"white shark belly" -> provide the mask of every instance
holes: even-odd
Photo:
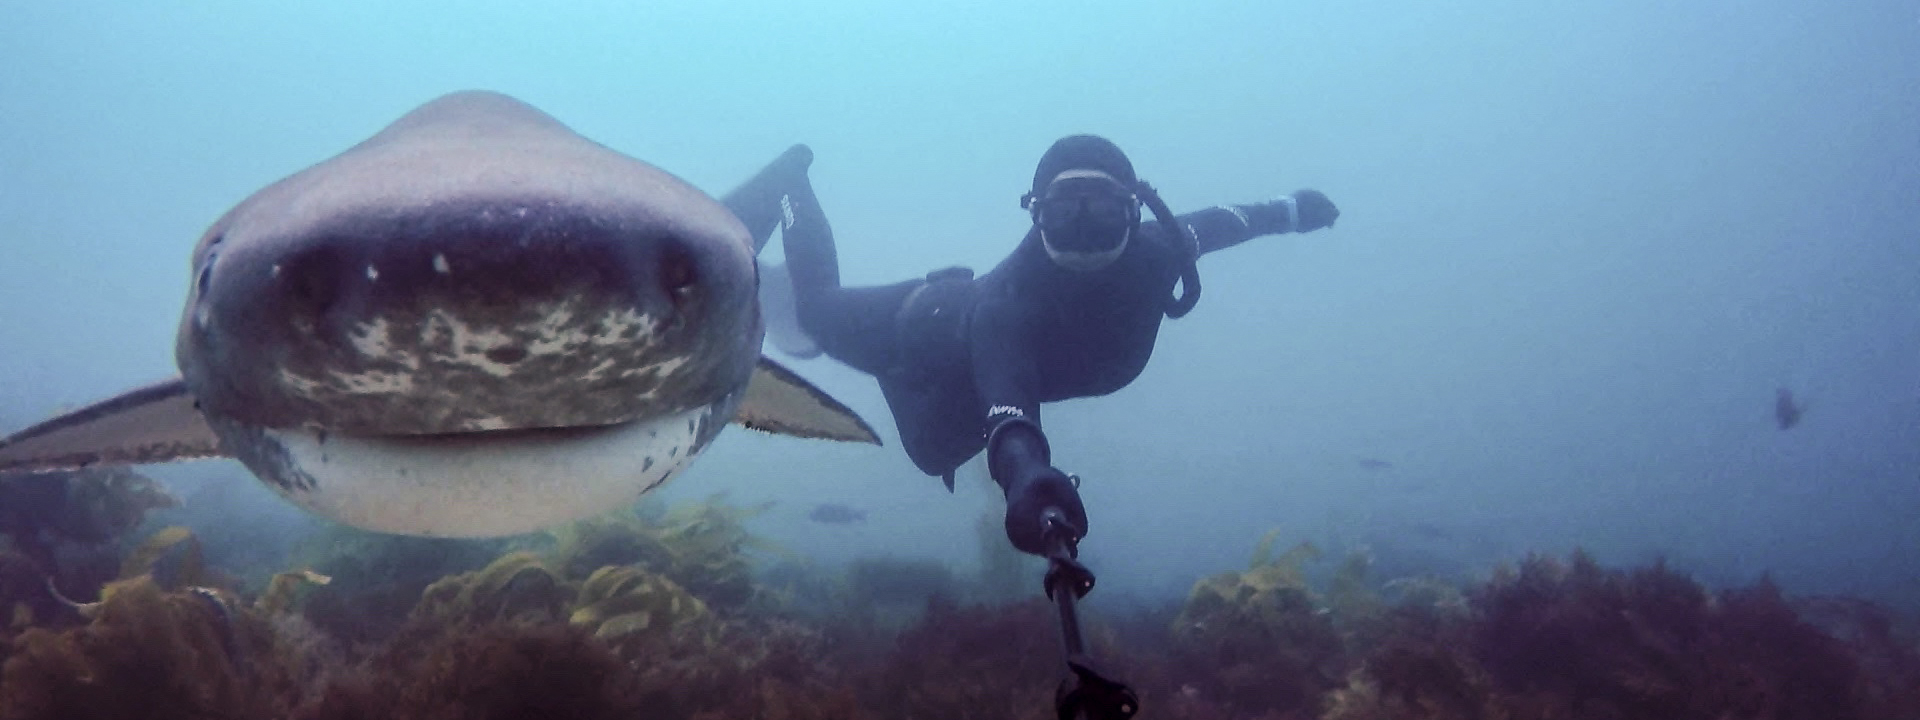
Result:
[[[310,511],[360,528],[411,535],[450,537],[493,537],[531,532],[571,520],[629,506],[688,466],[710,438],[715,407],[709,405],[650,420],[601,427],[418,437],[361,437],[302,430],[260,429],[255,437],[264,453],[235,453],[282,495]]]

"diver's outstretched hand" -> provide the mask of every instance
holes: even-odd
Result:
[[[1036,471],[1014,478],[1008,483],[1006,492],[1007,506],[1005,525],[1008,538],[1017,550],[1036,555],[1045,555],[1048,549],[1046,532],[1045,511],[1049,508],[1059,508],[1072,528],[1071,542],[1076,543],[1087,531],[1087,518],[1073,479],[1053,467],[1041,466]]]
[[[1290,195],[1297,204],[1298,226],[1294,228],[1294,232],[1307,232],[1333,226],[1340,213],[1338,209],[1326,195],[1316,190],[1302,189]]]

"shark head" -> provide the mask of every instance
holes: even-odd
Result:
[[[405,115],[370,139],[253,194],[216,221],[198,242],[175,350],[181,377],[49,421],[0,442],[0,470],[230,454],[294,503],[349,524],[381,531],[434,536],[491,536],[525,532],[630,503],[689,465],[729,420],[800,435],[878,442],[856,415],[758,355],[764,331],[758,305],[754,241],[722,203],[664,171],[594,143],[529,105],[496,93],[466,92],[441,97]]]
[[[406,115],[372,138],[335,157],[258,191],[212,225],[194,252],[192,281],[175,352],[183,377],[206,412],[246,423],[279,428],[306,426],[354,434],[406,435],[607,425],[705,406],[747,380],[762,342],[751,241],[744,226],[716,200],[663,171],[595,144],[527,104],[487,92],[442,97]]]

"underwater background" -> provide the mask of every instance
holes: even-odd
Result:
[[[893,282],[956,263],[984,271],[1013,248],[1029,221],[1017,204],[1040,154],[1058,136],[1089,131],[1116,140],[1177,213],[1315,187],[1343,210],[1335,229],[1258,239],[1201,260],[1205,296],[1192,316],[1166,324],[1149,370],[1119,394],[1047,406],[1055,462],[1080,476],[1091,525],[1081,556],[1101,579],[1088,608],[1097,652],[1142,689],[1145,717],[1916,717],[1920,686],[1911,622],[1920,612],[1920,6],[1907,2],[1471,2],[453,3],[0,3],[0,433],[173,371],[173,339],[193,240],[252,190],[341,151],[427,99],[467,87],[503,91],[717,196],[794,143],[807,142],[848,285]],[[907,462],[874,382],[826,359],[788,363],[875,424],[886,448],[813,443],[733,429],[641,510],[537,536],[488,543],[386,539],[333,527],[287,506],[232,462],[196,462],[0,489],[1,556],[50,558],[53,570],[0,562],[0,599],[11,613],[0,712],[25,717],[122,716],[123,709],[58,705],[77,681],[142,697],[190,697],[177,717],[298,713],[312,717],[609,715],[656,717],[1044,717],[1059,658],[1034,563],[1004,550],[998,489],[969,467],[952,494]],[[438,702],[474,685],[462,676],[544,679],[537,697]],[[1775,420],[1780,388],[1806,408],[1790,428]],[[108,601],[80,612],[42,591],[41,571],[73,602]],[[548,676],[487,657],[547,657]],[[180,667],[162,680],[112,667]]]

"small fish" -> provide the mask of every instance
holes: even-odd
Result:
[[[1784,431],[1792,428],[1798,424],[1805,410],[1805,406],[1797,402],[1789,388],[1781,387],[1776,390],[1776,400],[1774,408],[1774,414],[1778,428]]]
[[[865,521],[867,517],[866,511],[842,504],[834,503],[823,503],[814,507],[807,516],[810,520],[821,523],[843,525],[861,523]]]
[[[1368,457],[1363,457],[1358,460],[1359,467],[1371,471],[1392,470],[1395,466],[1392,462],[1376,458]]]

